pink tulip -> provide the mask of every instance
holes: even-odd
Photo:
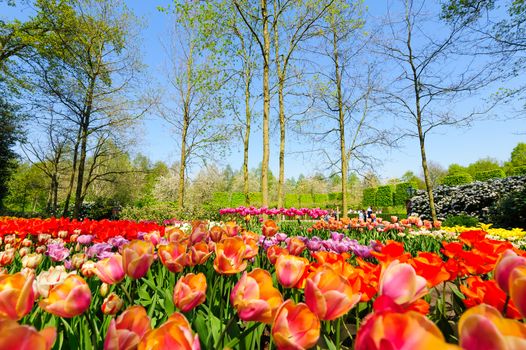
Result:
[[[481,304],[477,306],[469,309],[461,316],[458,325],[459,329],[460,343],[462,349],[467,350],[489,349],[502,350],[515,350],[526,349],[526,325],[515,320],[503,318],[498,310],[486,304]]]
[[[150,320],[143,306],[132,306],[123,312],[116,320],[112,319],[105,338],[104,346],[104,350],[121,350],[136,349],[142,337],[151,329]]]
[[[45,311],[57,316],[65,318],[69,318],[80,315],[86,311],[89,308],[91,300],[91,292],[89,287],[85,280],[81,277],[73,274],[68,276],[61,284],[57,285],[50,290],[48,297],[40,301],[39,306]]]
[[[509,286],[511,299],[523,317],[526,318],[526,267],[516,267],[511,273]]]
[[[95,264],[95,268],[93,271],[99,278],[102,282],[111,285],[119,282],[125,277],[125,273],[123,267],[122,260],[122,256],[119,254],[115,254],[110,257],[99,261]]]
[[[494,272],[494,278],[500,288],[504,291],[509,295],[510,274],[512,273],[512,270],[519,266],[523,266],[526,267],[526,258],[519,256],[514,252],[509,249],[503,252],[496,264]]]
[[[401,263],[397,260],[394,260],[383,270],[380,279],[379,290],[379,294],[390,297],[397,305],[408,305],[426,295],[428,291],[426,287],[426,278],[417,275],[413,267],[406,263]]]
[[[154,248],[153,243],[139,240],[134,240],[129,243],[124,245],[122,251],[122,262],[124,270],[128,276],[134,279],[139,279],[146,275],[154,259]]]

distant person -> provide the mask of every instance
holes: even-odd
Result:
[[[359,222],[360,221],[364,221],[365,217],[364,219],[364,212],[363,210],[359,210],[358,213]]]
[[[371,217],[371,213],[372,215],[373,211],[370,205],[367,209],[367,219],[370,219]]]

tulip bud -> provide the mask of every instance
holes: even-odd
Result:
[[[87,259],[87,258],[86,254],[82,253],[76,253],[78,254],[74,254],[71,258],[71,263],[73,268],[75,269],[79,269],[84,263]]]
[[[41,262],[43,258],[44,257],[40,254],[36,253],[32,253],[24,256],[23,255],[22,262],[22,266],[25,268],[37,269],[36,268]]]
[[[26,247],[21,247],[18,252],[20,257],[23,257],[30,253],[30,248]]]
[[[93,261],[89,260],[82,264],[82,267],[80,268],[81,272],[81,274],[87,278],[94,276],[94,274],[93,270],[94,270],[96,265],[95,264]]]
[[[81,251],[81,247],[82,248],[80,244],[81,243],[77,243],[75,247],[75,251]]]
[[[102,297],[106,297],[106,296],[108,293],[109,289],[109,285],[105,283],[102,283],[100,288],[99,291],[99,292]]]
[[[42,254],[46,252],[47,251],[47,247],[45,245],[41,245],[37,247],[35,251],[36,251],[36,253]]]
[[[68,234],[68,232],[66,231],[62,231],[64,230],[60,231],[59,230],[58,234],[57,234],[59,238],[63,238],[61,239],[67,238]]]
[[[16,236],[14,235],[6,235],[4,238],[4,242],[6,245],[9,244],[11,245],[15,243],[16,241]]]
[[[51,235],[47,234],[39,234],[38,237],[38,243],[42,244],[46,244],[47,242],[51,237]]]
[[[114,315],[118,313],[122,307],[123,306],[123,302],[121,298],[117,295],[115,293],[111,293],[103,302],[102,306],[101,307],[102,312],[107,315]]]
[[[30,247],[33,243],[30,239],[26,238],[21,242],[21,245],[24,247]]]
[[[9,265],[13,262],[15,250],[12,248],[6,248],[6,250],[2,252],[0,252],[0,266],[5,266]]]
[[[78,240],[76,239],[80,236],[77,234],[72,234],[70,237],[70,242],[74,243]]]

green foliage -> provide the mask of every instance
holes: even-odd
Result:
[[[455,163],[452,164],[448,166],[448,175],[452,175],[462,173],[466,173],[467,171],[466,167],[460,165]]]
[[[365,188],[363,191],[363,198],[362,202],[364,206],[375,206],[376,204],[376,197],[377,189],[376,187],[372,187],[370,188]]]
[[[150,206],[140,208],[132,206],[124,207],[121,212],[119,218],[122,219],[140,221],[154,221],[160,223],[167,219],[178,218],[180,217],[176,205],[172,203],[157,203]]]
[[[480,159],[473,163],[469,164],[467,168],[466,167],[466,172],[468,173],[475,179],[476,174],[482,172],[494,170],[499,170],[501,167],[498,162],[497,160],[490,158],[482,158],[484,159]]]
[[[526,175],[526,165],[522,166],[519,166],[513,167],[508,171],[507,175],[511,176],[515,176]]]
[[[450,216],[446,218],[447,219],[443,221],[442,226],[449,227],[458,226],[475,227],[478,225],[479,221],[476,217],[474,217],[467,215],[459,215],[455,216]]]
[[[385,186],[380,186],[377,188],[376,197],[376,206],[383,208],[384,207],[392,206],[393,204],[393,194],[394,196],[393,186],[387,185]]]
[[[466,173],[457,173],[459,174],[449,175],[443,178],[442,184],[448,186],[456,186],[464,184],[471,183],[473,180],[471,175]]]
[[[510,165],[514,167],[521,166],[526,166],[526,143],[518,143],[516,147],[511,151]]]
[[[394,195],[394,204],[398,206],[404,206],[405,209],[405,204],[408,199],[410,199],[410,194],[409,196],[408,190],[410,187],[416,190],[414,183],[407,182],[403,182],[396,185],[396,187]]]
[[[476,172],[473,178],[476,181],[485,181],[496,178],[504,178],[505,174],[503,170],[499,168],[499,169],[490,170],[486,171]]]
[[[289,193],[285,195],[285,207],[298,207],[299,203],[299,195],[294,193]]]
[[[341,201],[343,197],[341,192],[331,192],[333,193],[328,193],[328,201],[332,202]]]
[[[491,221],[495,227],[509,228],[513,228],[517,227],[526,229],[526,187],[522,191],[512,192],[498,201],[495,206],[491,208],[490,215]]]
[[[319,193],[315,193],[311,196],[313,197],[313,201],[316,205],[328,203],[328,194]]]

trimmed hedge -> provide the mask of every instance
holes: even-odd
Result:
[[[377,188],[375,187],[373,188],[365,188],[363,191],[363,205],[366,206],[376,206],[376,198]]]
[[[401,206],[405,206],[406,201],[411,198],[409,194],[408,195],[408,190],[411,186],[416,192],[416,184],[408,182],[403,182],[405,183],[400,183],[396,185],[396,187],[394,195],[394,205]]]
[[[492,169],[494,170],[483,171],[475,173],[474,177],[472,178],[476,181],[487,181],[491,179],[498,178],[504,178],[505,174],[503,170],[501,169]]]
[[[343,197],[342,194],[342,192],[331,192],[333,193],[328,193],[328,200],[331,201],[341,201]]]
[[[376,201],[376,206],[381,207],[388,207],[393,205],[393,188],[390,184],[385,186],[379,186],[377,189],[375,203]]]
[[[473,180],[470,174],[464,173],[459,173],[457,174],[449,175],[443,178],[442,183],[443,185],[448,186],[456,186],[466,184],[473,182]]]

